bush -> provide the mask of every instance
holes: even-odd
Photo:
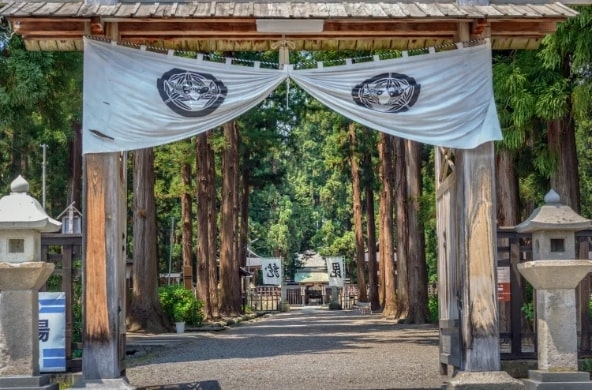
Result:
[[[337,301],[333,301],[329,303],[328,308],[330,310],[342,310],[341,304]]]
[[[200,326],[203,321],[203,315],[200,309],[203,307],[203,303],[196,298],[193,291],[185,289],[182,285],[167,285],[159,288],[159,297],[160,303],[165,314],[171,322],[185,322],[189,325],[196,326]]]
[[[428,316],[428,321],[431,323],[438,323],[439,321],[438,295],[430,295],[428,298],[428,307],[429,311]]]

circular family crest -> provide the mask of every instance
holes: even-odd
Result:
[[[175,68],[163,74],[161,78],[157,79],[157,88],[165,104],[175,112],[186,117],[200,117],[208,115],[219,107],[225,99],[227,92],[226,86],[219,80],[209,74],[196,72]]]
[[[355,103],[361,106],[377,111],[388,113],[393,113],[408,111],[416,102],[420,92],[420,85],[416,83],[415,79],[404,74],[392,73],[383,73],[366,80],[352,88],[352,96]]]

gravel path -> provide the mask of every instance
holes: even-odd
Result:
[[[215,332],[192,332],[181,335],[165,335],[150,337],[128,336],[128,346],[152,346],[152,350],[146,354],[137,354],[128,359],[127,376],[131,384],[145,390],[161,389],[230,390],[236,389],[279,390],[304,389],[308,390],[365,389],[438,389],[447,378],[439,375],[438,352],[438,332],[434,325],[397,325],[382,319],[379,314],[361,315],[351,311],[329,311],[316,306],[266,316]]]

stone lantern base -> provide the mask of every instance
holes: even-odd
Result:
[[[50,384],[49,376],[45,375],[41,376],[4,376],[0,377],[0,389],[5,390],[16,389],[39,390],[59,390],[59,384]]]
[[[547,389],[576,390],[592,390],[592,383],[588,372],[552,372],[541,370],[529,370],[529,378],[523,381],[525,386],[525,390],[543,390]]]

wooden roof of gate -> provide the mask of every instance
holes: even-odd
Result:
[[[89,4],[69,1],[54,2],[18,0],[0,4],[0,15],[8,19],[14,31],[24,37],[29,50],[81,50],[83,35],[99,35],[139,44],[193,51],[221,51],[270,50],[274,42],[285,39],[293,42],[295,50],[346,50],[411,49],[455,42],[461,23],[469,27],[471,38],[491,36],[493,49],[535,49],[544,36],[555,31],[557,23],[578,14],[563,3],[515,4],[459,5],[454,2],[330,1],[207,1],[171,3],[146,3]],[[284,21],[322,20],[322,31],[303,33],[283,33],[263,32],[257,31],[257,21],[265,19]],[[587,4],[591,0],[577,0]]]

